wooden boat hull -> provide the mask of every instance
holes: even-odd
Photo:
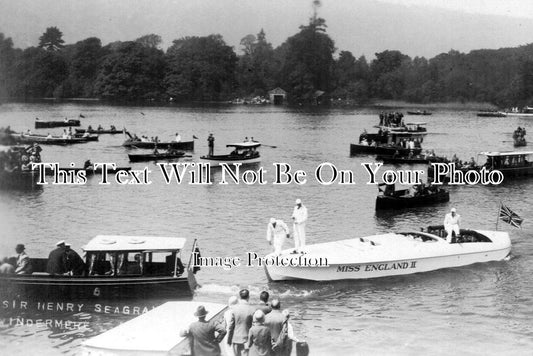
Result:
[[[77,127],[80,126],[80,120],[76,120],[72,119],[67,121],[69,122],[61,121],[35,121],[35,127],[36,129],[43,128],[66,127],[73,126]]]
[[[109,130],[111,129],[103,130],[97,130],[91,129],[93,130],[79,129],[75,129],[75,132],[78,134],[83,134],[86,132],[88,132],[90,134],[98,134],[96,135],[103,134],[113,134],[111,135],[117,134],[121,134],[124,132],[121,130]]]
[[[28,190],[32,190],[41,188],[41,186],[37,184],[38,178],[38,171],[21,171],[9,172],[4,170],[0,170],[0,189],[7,189]]]
[[[169,159],[175,159],[180,158],[184,156],[184,152],[180,152],[176,154],[165,153],[153,154],[128,154],[128,155],[130,162],[134,162],[153,161]]]
[[[101,168],[93,169],[85,169],[81,167],[59,167],[59,171],[60,170],[64,172],[76,172],[85,171],[86,176],[89,176],[102,173],[102,169]],[[107,171],[108,174],[114,174],[118,172],[119,171],[130,171],[132,167],[118,167],[115,169],[108,167],[106,171]],[[55,174],[54,170],[49,167],[45,167],[45,175],[50,176]]]
[[[506,117],[507,115],[506,113],[498,112],[480,112],[476,114],[478,115],[476,116],[481,117]]]
[[[22,297],[30,300],[51,301],[102,300],[116,300],[162,298],[174,298],[178,296],[187,296],[192,294],[187,277],[178,277],[166,276],[145,278],[133,277],[98,276],[90,277],[52,276],[47,274],[34,274],[30,275],[0,275],[0,297],[5,298],[11,298]]]
[[[410,115],[415,115],[428,116],[433,114],[430,112],[425,112],[413,111],[415,112],[411,111],[407,111],[407,114]]]
[[[30,144],[37,143],[43,145],[65,145],[85,143],[90,141],[86,138],[77,138],[75,137],[68,139],[54,137],[52,138],[48,138],[45,136],[35,136],[29,135],[31,136],[11,135],[16,143],[17,144]],[[96,135],[96,141],[98,138]]]
[[[533,113],[517,113],[509,112],[504,114],[507,116],[510,117],[533,117]]]
[[[259,155],[255,157],[245,158],[247,157],[241,157],[229,155],[215,155],[213,156],[201,156],[200,159],[203,163],[209,163],[211,167],[218,166],[224,164],[233,165],[231,164],[239,163],[242,165],[256,164],[262,161]]]
[[[83,134],[80,134],[76,133],[75,135],[74,133],[74,138],[82,138],[89,142],[90,141],[97,141],[99,140],[98,135],[94,135],[90,134],[89,136],[85,137],[83,137]]]
[[[376,198],[376,202],[375,206],[376,210],[398,209],[430,205],[441,203],[449,201],[449,191],[441,190],[435,193],[416,196],[379,196]]]
[[[171,142],[157,142],[157,148],[160,149],[166,149],[170,148],[175,149],[189,151],[194,151],[194,139],[193,141]],[[124,147],[132,148],[151,149],[155,149],[156,143],[154,142],[150,142],[134,141],[128,140],[123,143]]]
[[[416,148],[412,150],[401,147],[386,145],[381,145],[375,146],[356,144],[350,144],[350,155],[365,154],[374,154],[387,155],[391,156],[397,152],[401,156],[408,156],[411,151],[415,155],[420,154],[422,150],[421,148]]]
[[[499,231],[473,231],[491,239],[486,242],[468,242],[448,244],[443,238],[424,233],[416,232],[411,236],[422,235],[434,237],[426,242],[413,240],[403,235],[393,233],[305,246],[306,254],[302,255],[291,255],[292,249],[284,250],[277,260],[283,259],[289,263],[263,263],[268,278],[272,281],[295,280],[322,281],[369,279],[425,272],[446,268],[459,267],[481,262],[500,261],[506,258],[511,250],[511,243],[508,233]],[[276,258],[273,253],[264,257],[275,262]],[[326,266],[319,267],[313,266],[313,262],[319,262],[322,266],[326,260]],[[291,256],[297,260],[290,260]]]

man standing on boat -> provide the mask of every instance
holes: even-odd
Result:
[[[192,323],[186,331],[182,332],[182,336],[192,336],[192,345],[191,350],[192,355],[210,355],[217,356],[221,355],[221,350],[219,344],[223,339],[226,334],[226,331],[223,324],[219,322],[211,321],[206,321],[206,316],[208,312],[203,305],[197,307],[197,309],[193,316],[198,317],[198,321]]]
[[[181,142],[181,135],[178,133],[176,133],[175,138],[175,142]]]
[[[212,133],[210,133],[208,139],[207,138],[209,151],[208,152],[208,156],[213,156],[214,154],[214,143],[215,139]]]
[[[451,213],[446,214],[444,221],[444,226],[447,233],[446,241],[449,243],[453,242],[452,241],[452,233],[455,233],[455,236],[458,237],[460,232],[459,226],[460,220],[460,215],[456,213],[456,209],[452,208],[450,212]]]
[[[295,249],[292,253],[304,253],[303,250],[306,244],[305,228],[305,224],[307,220],[308,216],[307,209],[302,203],[300,199],[296,199],[295,206],[292,214],[295,245]]]
[[[280,255],[282,250],[283,244],[286,238],[290,238],[289,230],[286,224],[281,220],[276,220],[275,218],[271,218],[267,228],[267,234],[266,238],[269,244],[274,246],[274,251],[276,255]]]
[[[25,252],[25,246],[22,244],[18,244],[15,249],[17,254],[18,254],[17,258],[17,262],[15,270],[16,275],[17,274],[31,274],[32,272],[32,267],[30,258]]]
[[[65,259],[64,258],[66,246],[65,247],[65,242],[66,241],[62,240],[56,243],[57,248],[50,252],[48,259],[47,266],[47,272],[51,275],[62,275],[66,272],[64,263]]]

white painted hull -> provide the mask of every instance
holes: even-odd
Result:
[[[497,234],[490,237],[494,242],[486,242],[449,244],[442,240],[431,242],[405,241],[399,244],[395,243],[389,244],[385,240],[395,238],[395,234],[378,235],[365,238],[363,243],[358,239],[306,246],[307,252],[304,256],[313,263],[313,259],[320,258],[328,260],[328,267],[296,266],[265,266],[267,277],[272,281],[293,280],[325,281],[376,278],[432,271],[437,269],[458,267],[477,263],[502,260],[509,255],[511,248],[510,240],[506,232],[493,232]],[[281,256],[299,256],[290,254],[291,250],[284,250]],[[374,246],[370,241],[376,242]]]
[[[504,114],[508,117],[533,117],[533,113],[517,113],[509,112]]]

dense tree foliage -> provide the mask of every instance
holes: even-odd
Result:
[[[227,46],[220,35],[212,35],[204,37],[187,37],[172,41],[173,45],[167,51],[168,70],[164,79],[167,95],[176,100],[219,100],[233,92],[234,80],[237,57],[232,48]]]
[[[164,92],[164,88],[162,84],[166,68],[164,58],[164,53],[160,50],[151,46],[146,46],[139,42],[124,42],[104,58],[95,83],[95,91],[100,97],[117,100],[154,100],[160,98]]]
[[[58,27],[48,27],[40,38],[38,46],[22,50],[15,48],[12,39],[0,32],[0,98],[85,97],[96,97],[114,100],[201,101],[226,100],[236,96],[243,97],[266,95],[272,88],[281,87],[287,91],[291,102],[316,103],[327,96],[337,103],[357,104],[376,99],[393,99],[421,103],[459,101],[491,102],[500,106],[516,106],[533,105],[533,44],[519,47],[494,50],[476,50],[466,54],[453,50],[430,59],[419,57],[412,58],[396,50],[388,50],[375,54],[375,58],[369,61],[363,56],[357,58],[352,52],[341,50],[337,53],[332,39],[327,35],[325,21],[316,16],[316,6],[314,16],[292,36],[275,49],[267,40],[264,31],[244,36],[241,41],[239,55],[219,35],[177,38],[166,51],[160,50],[161,36],[151,33],[130,42],[114,42],[103,46],[100,39],[93,37],[65,46]]]

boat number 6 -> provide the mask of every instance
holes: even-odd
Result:
[[[101,296],[100,295],[100,290],[97,286],[94,290],[93,295],[97,297]]]

